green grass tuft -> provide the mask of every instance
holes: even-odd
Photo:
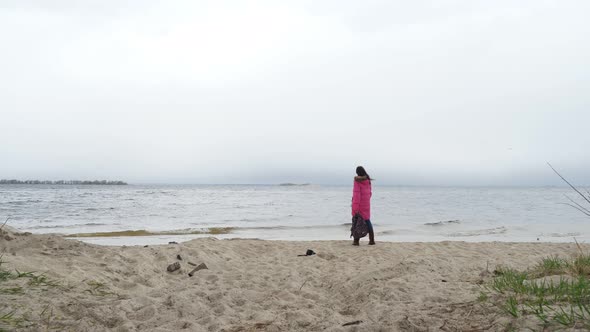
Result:
[[[528,271],[519,271],[508,268],[500,268],[495,271],[495,276],[487,285],[488,294],[483,292],[477,297],[479,302],[489,301],[514,318],[534,315],[546,325],[555,324],[575,328],[590,328],[590,279],[588,278],[590,270],[590,256],[581,254],[569,260],[562,259],[555,256],[543,259],[538,264]],[[559,280],[538,278],[560,275]]]
[[[55,287],[60,285],[60,283],[42,274],[39,275],[34,272],[21,272],[15,269],[14,272],[5,268],[6,262],[2,260],[2,256],[0,254],[0,295],[10,295],[16,297],[21,297],[36,291],[45,291],[49,287]],[[11,301],[7,299],[1,304],[7,304],[0,311],[0,332],[8,331],[12,331],[22,326],[26,322],[28,326],[30,322],[22,315],[17,315],[17,309],[10,306]]]
[[[23,294],[24,292],[23,288],[21,287],[11,287],[7,288],[0,288],[0,294],[10,295]]]
[[[113,292],[108,291],[106,284],[96,281],[91,280],[87,282],[88,286],[90,286],[90,288],[85,290],[85,292],[87,292],[93,295],[100,296],[108,296],[110,295],[117,296],[117,294]]]
[[[561,274],[565,273],[568,267],[568,262],[562,259],[557,256],[553,256],[542,259],[533,270],[532,272],[537,274],[540,277],[544,276]]]
[[[482,303],[487,301],[489,297],[488,298],[488,294],[484,292],[480,292],[480,294],[477,299],[477,301]]]
[[[519,272],[513,269],[505,268],[500,268],[495,271],[497,277],[493,279],[493,283],[490,287],[498,292],[503,294],[510,291],[516,293],[522,293],[524,290],[524,281],[528,278],[526,273]]]
[[[43,274],[39,275],[35,275],[33,274],[29,276],[28,275],[29,281],[29,285],[34,286],[46,286],[55,287],[60,285],[60,283],[47,277]]]
[[[586,254],[581,254],[576,256],[573,260],[574,261],[569,262],[568,267],[571,273],[575,275],[588,276],[590,276],[590,255]]]
[[[0,332],[11,331],[15,329],[13,328],[20,327],[25,320],[21,317],[17,317],[15,311],[8,311],[10,312],[1,313],[0,311]]]
[[[10,271],[6,270],[1,266],[7,262],[3,261],[3,255],[0,255],[0,282],[5,281],[6,281],[12,278],[12,274]]]
[[[506,302],[503,307],[503,309],[514,317],[519,317],[518,302],[514,296],[510,296],[506,301]]]

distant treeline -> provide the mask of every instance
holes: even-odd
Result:
[[[25,181],[20,180],[10,179],[11,180],[4,179],[0,179],[0,184],[24,184],[41,185],[39,184],[48,185],[127,185],[127,183],[122,181],[92,180],[94,181],[67,180],[50,181],[48,180],[23,180]]]

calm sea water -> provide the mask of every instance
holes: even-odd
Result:
[[[296,186],[292,187],[239,185],[144,185],[112,186],[0,185],[0,218],[10,217],[9,225],[28,232],[69,234],[137,230],[147,230],[158,234],[150,237],[83,238],[84,241],[103,244],[146,244],[180,241],[208,235],[188,234],[196,231],[219,227],[232,227],[231,233],[214,235],[219,238],[235,237],[292,240],[349,240],[351,186]],[[373,189],[372,217],[377,239],[381,241],[443,241],[448,240],[471,241],[573,241],[574,237],[579,241],[590,242],[590,219],[571,207],[560,203],[568,202],[564,195],[575,196],[569,188],[482,188],[394,187],[380,186],[376,182]],[[168,235],[167,230],[186,235]]]

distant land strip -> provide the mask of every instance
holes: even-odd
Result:
[[[18,184],[41,185],[127,185],[127,183],[122,181],[92,180],[94,181],[69,180],[60,180],[56,181],[44,180],[30,180],[0,179],[0,184]]]

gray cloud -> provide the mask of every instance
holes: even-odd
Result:
[[[0,34],[6,51],[0,52],[0,156],[0,177],[33,178],[117,178],[137,182],[300,182],[347,183],[356,164],[365,164],[382,183],[399,184],[473,185],[488,184],[559,184],[544,162],[550,161],[579,182],[590,182],[587,125],[590,121],[588,86],[590,75],[590,25],[584,17],[590,5],[583,1],[454,1],[442,3],[373,1],[363,3],[302,1],[294,3],[261,2],[246,4],[239,2],[134,2],[6,1],[0,7]]]

